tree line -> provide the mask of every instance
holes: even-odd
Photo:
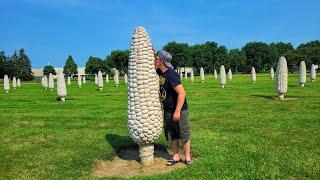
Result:
[[[301,44],[295,49],[291,43],[278,42],[269,44],[262,42],[249,42],[241,48],[228,50],[225,46],[219,45],[215,42],[206,42],[202,44],[189,45],[186,43],[169,42],[162,48],[172,54],[173,59],[172,63],[175,68],[184,67],[193,67],[198,71],[202,66],[206,73],[212,73],[215,69],[219,69],[222,64],[228,69],[232,69],[233,72],[250,73],[251,67],[255,67],[257,72],[264,72],[269,71],[271,67],[275,68],[278,60],[280,56],[285,56],[287,60],[289,70],[292,72],[298,69],[300,61],[305,61],[309,69],[312,64],[320,64],[320,40],[316,40]],[[110,53],[104,60],[98,57],[89,57],[89,58],[86,64],[86,73],[92,74],[96,73],[100,70],[109,73],[112,68],[116,68],[121,71],[119,72],[126,73],[127,69],[129,54],[129,50],[117,50]]]
[[[1,79],[6,73],[10,78],[14,77],[19,78],[23,80],[31,80],[33,79],[33,75],[31,69],[31,62],[24,50],[25,49],[20,49],[18,55],[16,51],[14,52],[12,56],[6,56],[4,51],[0,51],[0,75]]]
[[[236,73],[240,72],[245,73],[250,72],[251,67],[255,67],[257,72],[262,72],[269,71],[270,67],[275,67],[280,56],[285,56],[287,60],[289,70],[292,72],[297,69],[300,61],[305,61],[309,69],[312,64],[320,64],[320,40],[316,40],[301,44],[295,49],[291,43],[278,42],[269,44],[262,42],[249,42],[241,48],[228,50],[226,47],[215,42],[209,41],[202,44],[189,45],[186,43],[180,43],[173,41],[166,44],[163,49],[171,53],[173,58],[172,63],[175,68],[184,67],[194,67],[196,71],[203,67],[206,73],[212,73],[214,69],[218,69],[222,65]],[[86,62],[85,69],[86,74],[96,74],[99,70],[105,73],[112,73],[111,69],[115,68],[119,70],[122,74],[127,73],[129,55],[130,51],[128,50],[114,50],[104,58],[90,56]],[[16,76],[18,78],[25,80],[31,80],[33,77],[31,69],[31,62],[23,49],[20,49],[18,55],[15,51],[12,56],[6,56],[4,52],[0,52],[0,77],[3,77],[5,73],[10,77]],[[68,76],[72,76],[78,73],[77,70],[77,65],[74,61],[73,57],[69,55],[64,65],[63,72]],[[50,73],[56,74],[52,65],[44,66],[44,74],[47,75]]]

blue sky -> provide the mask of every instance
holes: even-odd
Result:
[[[221,45],[225,45],[228,49],[235,48],[241,48],[247,41],[263,41],[268,43],[281,41],[286,42],[292,42],[295,47],[301,43],[320,39],[320,0],[301,1],[289,0],[263,0],[259,1],[223,0],[219,1],[207,0],[160,0],[156,1],[140,0],[31,0],[0,0],[0,51],[4,50],[7,55],[11,55],[16,50],[24,48],[32,62],[33,67],[42,67],[49,63],[56,67],[62,67],[68,55],[71,54],[78,66],[84,66],[90,55],[105,58],[112,50],[129,48],[131,35],[135,26],[143,26],[147,29],[156,48],[161,49],[168,41],[186,42],[190,44],[204,43],[206,41],[214,41]]]

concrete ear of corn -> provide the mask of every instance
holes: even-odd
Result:
[[[272,81],[274,78],[274,70],[272,66],[270,69],[270,77]]]
[[[63,73],[59,73],[57,76],[57,93],[58,95],[61,99],[61,101],[65,101],[66,96],[67,94],[66,85]]]
[[[10,87],[9,79],[7,75],[5,75],[4,78],[4,91],[7,93],[9,93]]]
[[[50,91],[53,91],[54,87],[54,82],[52,73],[50,73],[49,76],[49,87]]]
[[[256,72],[254,67],[252,67],[251,74],[252,83],[255,84],[256,80]]]
[[[280,57],[277,66],[277,71],[276,69],[277,77],[277,92],[280,100],[283,100],[284,98],[285,93],[287,92],[288,76],[288,71],[287,62],[285,57]]]
[[[103,83],[103,78],[102,73],[100,70],[98,73],[98,85],[101,92],[103,89],[104,84]]]
[[[158,92],[159,88],[159,79],[154,67],[154,56],[150,39],[146,30],[142,27],[136,28],[132,37],[128,67],[128,129],[130,136],[139,146],[139,155],[142,164],[147,165],[152,164],[153,160],[154,147],[153,144],[160,135],[162,130],[162,125],[163,121],[160,101]],[[116,71],[115,79],[117,80],[118,71]]]
[[[306,82],[306,66],[304,61],[301,61],[299,67],[299,82],[301,87],[304,87],[304,85]]]
[[[225,87],[226,81],[226,74],[224,65],[221,65],[220,70],[220,83],[223,89]]]
[[[200,69],[200,79],[202,83],[203,83],[205,79],[204,74],[204,70],[202,66]]]

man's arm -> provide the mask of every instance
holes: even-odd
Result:
[[[185,91],[182,85],[183,84],[178,84],[180,85],[177,85],[174,89],[178,95],[176,108],[174,113],[173,116],[173,120],[176,121],[180,120],[180,117],[181,109],[184,103],[186,95]]]

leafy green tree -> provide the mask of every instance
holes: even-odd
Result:
[[[206,72],[213,72],[214,69],[217,68],[218,58],[218,44],[214,42],[205,42],[207,43],[203,44],[203,51],[201,51],[202,55],[202,61],[204,61],[203,65],[205,73]]]
[[[228,58],[227,58],[229,63],[228,63],[230,67],[235,73],[242,72],[246,69],[248,69],[248,67],[246,67],[246,61],[247,61],[246,57],[245,52],[238,49],[231,49],[229,53],[228,54]]]
[[[106,72],[107,68],[106,64],[102,59],[98,57],[94,57],[90,56],[87,62],[86,61],[85,72],[88,74],[97,74],[99,70],[102,72]]]
[[[111,68],[115,68],[121,72],[127,73],[128,69],[128,65],[129,55],[130,51],[128,50],[123,50],[125,51],[119,50],[114,50],[116,51],[112,51],[111,54],[106,57],[105,60],[106,65],[108,73],[109,73]]]
[[[5,74],[5,68],[6,58],[5,53],[6,52],[2,51],[0,53],[0,78],[3,78]]]
[[[170,42],[163,47],[163,49],[170,53],[172,56],[172,65],[175,67],[183,67],[188,66],[192,64],[190,60],[190,58],[188,52],[188,44],[186,43],[177,43],[174,41],[172,42]]]
[[[227,63],[227,59],[228,51],[225,46],[219,46],[216,53],[217,59],[216,64],[218,65],[219,69],[221,65],[225,65],[227,67],[225,68],[230,68],[230,64]]]
[[[56,73],[54,67],[50,65],[46,65],[48,66],[44,66],[43,70],[43,74],[47,76],[51,73],[54,75],[56,75]]]
[[[206,62],[203,54],[204,49],[204,45],[202,44],[197,44],[193,46],[190,46],[188,49],[189,53],[187,54],[189,54],[189,58],[190,58],[192,62],[192,66],[197,70],[197,73],[199,73],[200,67],[204,67],[206,66]]]
[[[303,44],[303,43],[298,46],[297,49],[304,48],[319,48],[320,46],[320,41],[318,40],[314,40],[316,41],[312,41],[305,43],[307,44]]]
[[[270,68],[265,64],[269,64],[267,63],[270,62],[269,57],[269,49],[268,44],[261,42],[250,42],[246,44],[242,49],[245,53],[247,58],[247,65],[250,66],[254,66],[257,72],[266,70]],[[246,71],[248,71],[247,69]]]
[[[63,69],[63,73],[68,76],[72,76],[78,73],[77,67],[78,68],[74,61],[72,56],[70,55],[69,55],[66,61],[65,65]]]
[[[290,43],[279,42],[275,43],[275,44],[278,50],[279,54],[279,56],[284,56],[286,53],[291,51],[295,49],[294,48],[292,44]]]
[[[33,78],[33,74],[31,70],[31,62],[25,52],[23,48],[20,51],[19,49],[19,54],[17,62],[17,67],[18,73],[17,77],[21,78],[23,80],[32,80]]]

